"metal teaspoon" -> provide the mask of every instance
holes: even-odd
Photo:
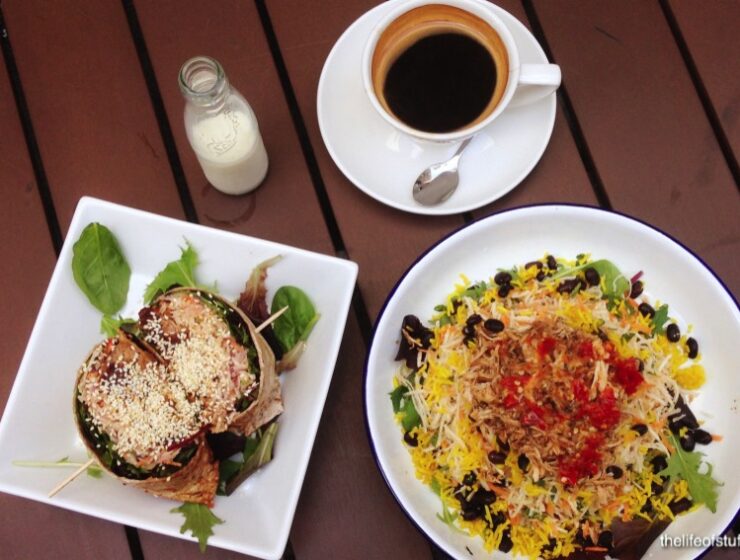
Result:
[[[471,141],[472,137],[462,142],[455,153],[449,160],[431,165],[420,174],[413,185],[412,193],[414,200],[423,205],[428,206],[439,204],[447,200],[455,191],[459,182],[458,165],[463,151]]]

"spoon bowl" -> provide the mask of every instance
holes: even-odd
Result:
[[[459,183],[459,174],[458,169],[460,159],[464,150],[473,138],[467,138],[460,145],[453,156],[448,160],[431,165],[420,174],[413,185],[412,194],[415,201],[426,206],[431,206],[443,203],[455,192]]]

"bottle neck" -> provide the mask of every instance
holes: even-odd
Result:
[[[208,111],[222,109],[230,93],[230,87],[228,79],[218,61],[206,56],[199,56],[186,61],[181,68],[179,76],[179,83],[180,89],[185,99],[196,106]]]

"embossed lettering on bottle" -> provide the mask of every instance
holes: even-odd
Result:
[[[229,194],[241,194],[251,191],[261,183],[267,173],[268,160],[255,115],[250,106],[241,94],[231,87],[222,67],[216,60],[206,57],[195,57],[184,64],[180,72],[180,88],[187,102],[184,115],[186,131],[189,141],[208,180],[216,189]]]

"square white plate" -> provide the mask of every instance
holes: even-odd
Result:
[[[217,282],[218,292],[232,300],[241,292],[254,265],[279,254],[284,258],[267,272],[268,300],[280,285],[292,284],[306,291],[321,316],[308,341],[308,347],[296,369],[281,375],[285,411],[280,418],[273,460],[248,479],[230,497],[217,496],[213,512],[226,522],[217,526],[207,544],[265,558],[279,558],[284,550],[341,342],[358,270],[355,263],[263,240],[204,227],[85,197],[80,200],[34,327],[0,425],[0,490],[90,515],[176,537],[193,539],[178,532],[184,517],[169,512],[178,503],[156,498],[108,477],[97,479],[82,475],[51,500],[46,493],[71,472],[65,469],[37,469],[12,466],[14,460],[56,461],[68,455],[71,461],[85,462],[87,456],[74,424],[72,409],[73,386],[77,369],[93,346],[104,337],[99,332],[101,313],[94,309],[74,282],[71,268],[72,246],[88,223],[97,221],[107,226],[117,238],[132,270],[129,297],[121,315],[137,317],[145,285],[170,261],[178,259],[187,239],[199,253],[198,281],[205,283]]]

